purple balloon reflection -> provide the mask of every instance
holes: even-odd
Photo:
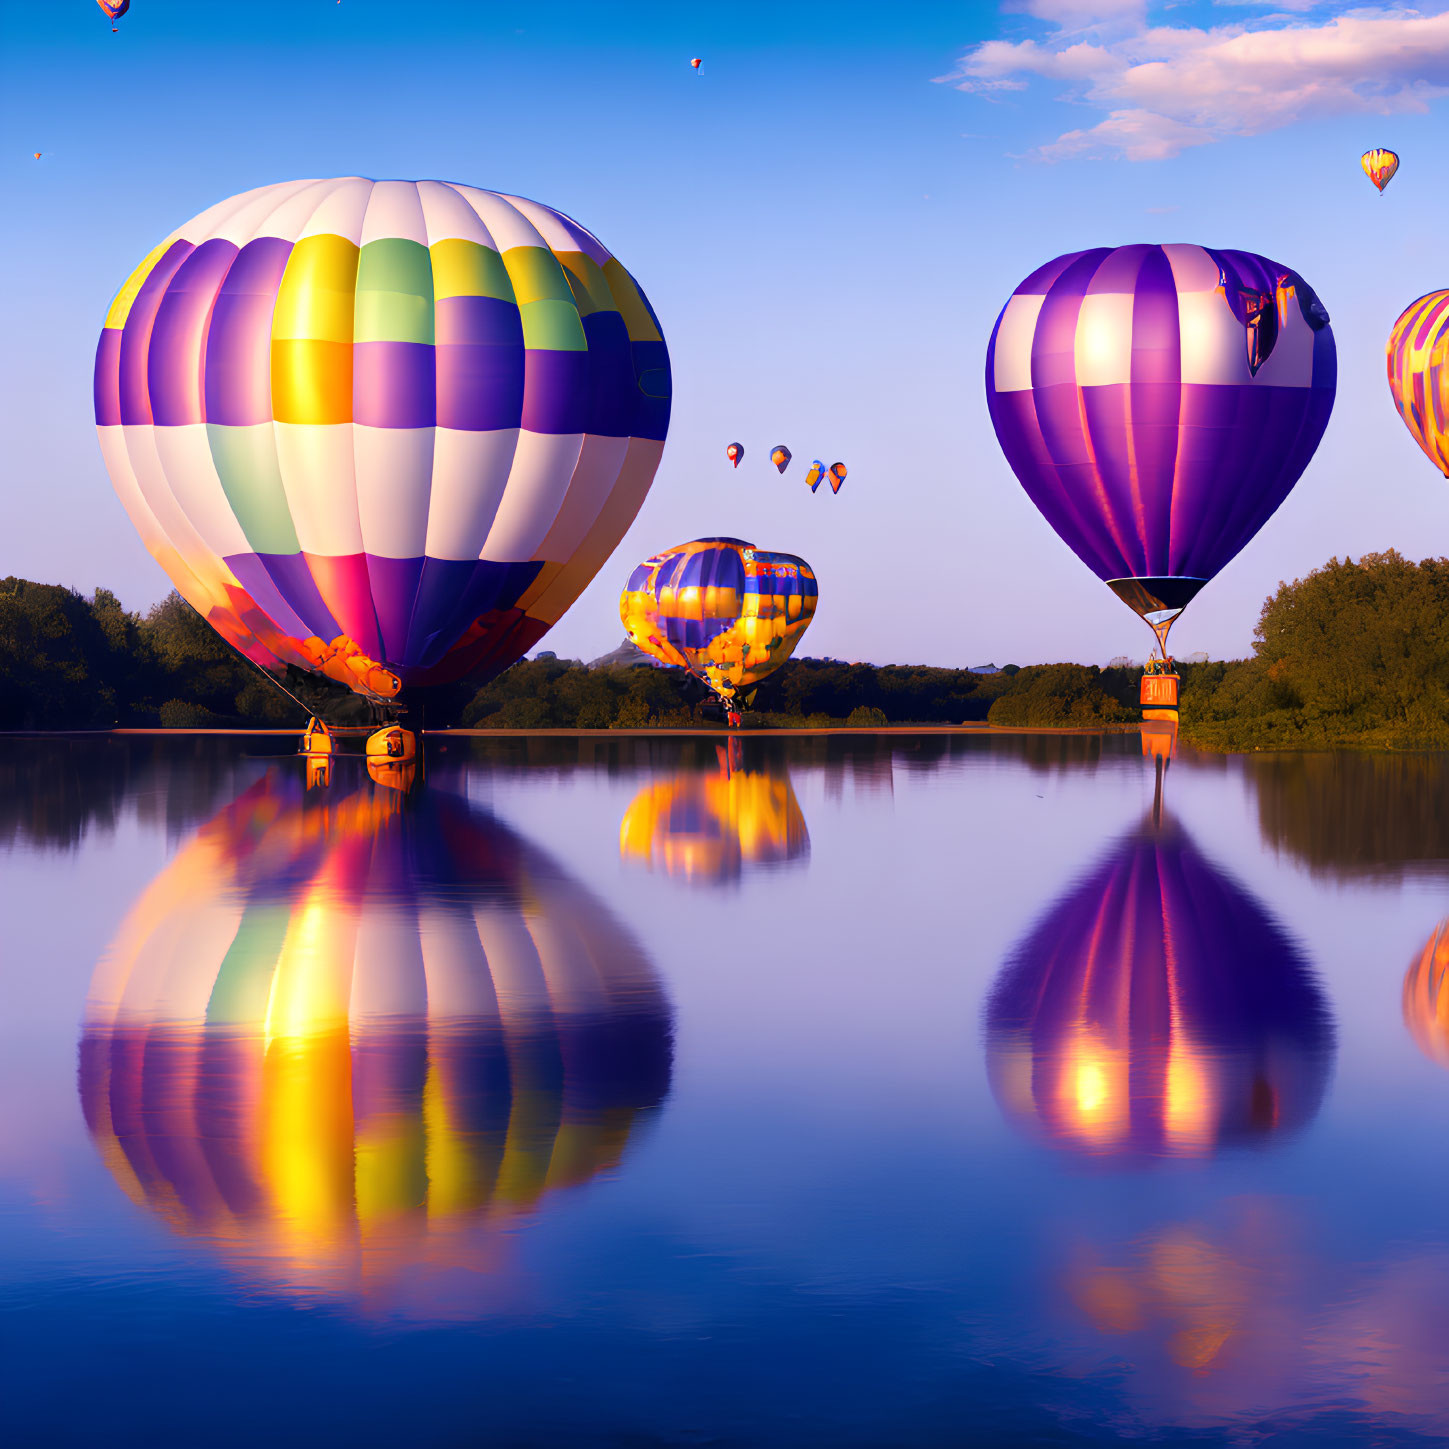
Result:
[[[1328,1008],[1305,957],[1257,901],[1207,860],[1181,829],[1170,822],[1130,833],[1043,918],[1011,958],[994,987],[986,1012],[987,1061],[992,1090],[1008,1117],[1057,1145],[1103,1156],[1203,1156],[1226,1144],[1278,1135],[1304,1125],[1316,1114],[1326,1085],[1335,1041]]]

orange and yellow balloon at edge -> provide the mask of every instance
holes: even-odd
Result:
[[[1372,148],[1361,156],[1361,166],[1367,176],[1381,194],[1397,172],[1400,162],[1397,154],[1385,148]]]
[[[1386,345],[1387,378],[1395,407],[1417,445],[1442,473],[1449,478],[1449,289],[1432,292],[1416,300],[1398,317]]]
[[[634,570],[620,598],[620,616],[627,635],[638,648],[667,665],[683,668],[705,681],[721,700],[730,701],[740,690],[748,691],[789,658],[813,617],[819,592],[811,566],[796,555],[766,552],[735,538],[710,538],[675,546],[646,560]]]

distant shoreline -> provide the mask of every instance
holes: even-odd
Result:
[[[742,738],[788,738],[835,735],[867,736],[872,735],[1088,735],[1136,733],[1141,727],[1138,723],[1079,726],[998,726],[983,722],[966,722],[956,725],[938,724],[803,728],[767,728],[730,731],[723,728],[688,728],[684,727],[493,729],[459,727],[421,730],[426,737],[529,738],[591,738],[662,737],[728,739],[733,735]],[[34,730],[0,731],[0,738],[124,737],[301,737],[302,727],[291,729],[227,727],[208,728],[121,727],[105,730]],[[374,731],[371,726],[332,726],[332,735],[347,738],[364,738]]]

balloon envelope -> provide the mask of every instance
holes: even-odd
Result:
[[[620,599],[621,620],[630,639],[640,649],[667,664],[683,667],[702,679],[724,700],[759,682],[789,657],[813,616],[817,601],[817,581],[808,563],[794,555],[765,552],[734,538],[694,540],[651,557],[634,570]]]
[[[1206,859],[1184,832],[1170,822],[1157,829],[1149,821],[1123,839],[1087,877],[1046,914],[1014,954],[992,991],[986,1014],[988,1072],[993,1091],[1008,1117],[1059,1145],[1093,1155],[1202,1156],[1221,1146],[1299,1127],[1315,1116],[1327,1083],[1334,1036],[1325,1001],[1303,954],[1256,901]]]
[[[130,6],[131,0],[97,0],[97,4],[109,18],[117,19],[126,14]]]
[[[783,445],[777,445],[771,452],[771,462],[776,466],[778,471],[783,474],[791,460],[792,455],[789,449]]]
[[[831,465],[829,472],[833,494],[838,494],[847,476],[847,469],[843,462],[837,462]]]
[[[1035,505],[1078,557],[1143,617],[1176,613],[1243,548],[1282,502],[1306,466],[1327,425],[1335,394],[1337,359],[1327,313],[1298,274],[1262,256],[1188,245],[1137,245],[1067,254],[1040,267],[1017,288],[998,319],[988,347],[985,382],[992,421],[1006,458]]]
[[[1387,149],[1375,148],[1363,154],[1361,161],[1362,169],[1381,194],[1398,169],[1400,162],[1397,154]]]
[[[497,672],[524,654],[577,597],[628,528],[650,486],[662,449],[671,405],[668,354],[652,310],[632,278],[592,235],[561,213],[527,200],[454,184],[342,178],[267,186],[220,203],[164,239],[136,269],[111,306],[95,359],[95,413],[105,464],[134,524],[178,589],[224,636],[266,669],[317,669],[372,695]]]
[[[1449,477],[1449,289],[1424,295],[1403,312],[1393,328],[1387,346],[1387,370],[1391,395],[1403,422],[1426,456]]]
[[[744,455],[743,445],[737,442],[732,442],[727,447],[727,456],[733,466],[737,468],[742,460]]]
[[[812,462],[807,472],[805,481],[812,492],[816,491],[825,475],[825,467],[821,461],[817,459]]]

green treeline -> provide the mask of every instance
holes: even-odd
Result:
[[[1199,746],[1223,750],[1323,748],[1342,745],[1400,748],[1449,746],[1449,559],[1413,563],[1392,552],[1330,563],[1279,590],[1264,603],[1249,659],[1181,666],[1183,738]],[[232,650],[174,593],[144,616],[126,613],[105,589],[87,599],[72,590],[10,578],[0,582],[0,729],[299,724],[302,713]],[[780,727],[985,722],[1001,726],[1127,726],[1139,720],[1139,670],[1063,664],[1010,666],[990,675],[924,666],[855,664],[805,658],[790,661],[760,686],[752,705],[755,724]],[[691,727],[711,719],[699,685],[677,671],[621,666],[588,669],[575,661],[543,658],[521,662],[482,688],[458,687],[429,701],[427,722],[505,729]],[[358,715],[359,702],[339,686],[295,673],[287,686],[337,723]]]

